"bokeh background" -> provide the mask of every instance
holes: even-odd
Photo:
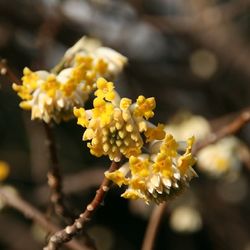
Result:
[[[243,109],[249,107],[250,93],[250,0],[194,0],[190,1],[182,0],[58,0],[0,0],[0,57],[7,59],[9,65],[20,78],[25,65],[33,70],[52,68],[60,59],[66,50],[84,35],[99,39],[107,46],[115,49],[128,57],[129,62],[116,84],[120,94],[135,99],[139,94],[156,97],[157,104],[154,121],[166,123],[178,112],[187,111],[204,117],[209,120],[215,130],[224,126],[230,121]],[[237,135],[246,144],[245,156],[240,176],[234,180],[212,179],[201,173],[199,178],[192,181],[190,189],[168,206],[157,237],[155,246],[156,250],[246,250],[250,250],[250,196],[249,187],[250,173],[249,162],[250,126],[246,125]],[[31,122],[29,112],[22,112],[18,106],[19,99],[12,89],[9,79],[0,77],[0,160],[6,161],[11,167],[10,175],[5,183],[17,189],[24,198],[42,210],[46,210],[49,193],[46,183],[46,175],[48,164],[44,130],[39,121]],[[55,126],[58,151],[65,180],[64,190],[67,195],[67,205],[78,214],[92,198],[109,164],[105,158],[96,159],[90,155],[85,143],[81,141],[82,129],[74,121]],[[120,198],[121,190],[113,188],[107,196],[104,204],[87,226],[87,230],[96,242],[99,250],[128,250],[140,249],[148,220],[152,207],[139,202],[131,202]],[[44,233],[39,227],[12,209],[2,208],[0,212],[0,249],[13,250],[41,249],[44,244]],[[176,216],[176,209],[181,206],[182,210]]]

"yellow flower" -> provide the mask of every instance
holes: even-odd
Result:
[[[135,116],[134,111],[136,109],[136,105],[132,103],[131,99],[125,98],[121,99],[114,89],[114,84],[111,82],[107,82],[105,79],[101,78],[97,80],[97,89],[95,93],[96,97],[93,102],[93,109],[89,110],[79,109],[75,109],[75,114],[78,119],[78,124],[83,125],[86,129],[83,135],[83,140],[89,140],[91,141],[87,144],[91,153],[96,156],[108,155],[111,160],[117,161],[121,160],[122,155],[128,158],[131,156],[136,156],[140,154],[143,144],[143,140],[141,136],[141,133],[146,131],[149,124],[143,117],[143,114]]]
[[[114,106],[110,103],[107,102],[103,99],[99,97],[98,97],[94,99],[93,103],[94,109],[92,110],[93,114],[93,118],[100,119],[100,125],[103,127],[108,124],[109,124],[112,118],[112,116],[114,112]]]
[[[78,109],[74,107],[74,111],[73,111],[75,116],[78,118],[77,123],[77,124],[82,126],[84,127],[88,126],[88,122],[89,123],[87,115],[84,109],[82,108],[80,108]]]
[[[110,53],[103,53],[95,52],[99,49],[98,45],[91,50],[85,39],[85,42],[82,40],[70,50],[65,53],[64,60],[66,57],[69,62],[67,67],[56,74],[45,71],[39,71],[33,72],[27,68],[24,69],[24,75],[22,78],[22,85],[13,84],[13,88],[18,94],[22,100],[20,107],[27,110],[31,110],[31,119],[41,119],[48,123],[53,120],[58,123],[62,120],[67,120],[73,117],[73,107],[75,106],[79,107],[84,105],[89,96],[96,88],[96,82],[99,77],[112,77],[118,74],[122,69],[127,59],[117,52],[111,50]],[[113,87],[111,83],[100,79],[98,83],[100,85],[99,90],[96,94],[101,97],[105,97],[106,100],[110,101],[114,98]],[[121,58],[122,63],[114,70],[114,58]],[[110,105],[106,105],[105,108],[109,109]]]
[[[163,124],[158,124],[158,126],[156,127],[151,127],[153,128],[149,127],[148,126],[147,131],[145,131],[145,135],[147,139],[147,142],[150,142],[154,140],[160,140],[164,139],[165,135],[164,126]]]
[[[143,116],[148,120],[150,118],[154,116],[154,114],[153,109],[154,109],[156,105],[155,100],[153,97],[149,98],[146,98],[142,95],[137,98],[136,107],[134,111],[134,115],[137,116]]]
[[[125,172],[125,168],[127,168],[127,173],[126,181],[120,179],[120,169],[112,173],[111,177],[109,173],[105,176],[120,186],[123,184],[128,186],[127,190],[122,195],[122,197],[130,199],[142,199],[147,203],[152,201],[158,204],[169,199],[178,194],[187,186],[189,182],[196,174],[192,168],[195,160],[191,153],[193,138],[188,139],[185,152],[182,156],[178,152],[178,144],[170,134],[166,134],[164,140],[160,141],[158,145],[158,153],[151,155],[147,154],[143,154],[136,156],[132,156],[129,158],[129,162],[122,166],[123,172]]]
[[[7,177],[9,174],[9,166],[6,162],[2,161],[0,161],[0,181],[2,181],[7,178]]]
[[[110,101],[114,100],[115,96],[114,88],[114,84],[112,82],[108,82],[103,78],[99,78],[97,81],[97,90],[95,91],[95,95],[100,98],[104,98],[108,101]]]

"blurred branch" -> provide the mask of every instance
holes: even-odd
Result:
[[[11,82],[13,82],[17,84],[21,84],[21,81],[20,80],[12,70],[8,67],[7,62],[5,59],[1,59],[0,62],[0,75],[1,75],[5,76],[9,78]]]
[[[6,187],[0,187],[0,199],[1,199],[9,206],[14,208],[19,211],[27,217],[33,220],[39,224],[46,232],[53,233],[59,230],[59,228],[46,219],[44,215],[39,211],[27,202],[23,200],[20,196],[8,188]],[[85,246],[84,246],[76,241],[72,241],[66,245],[71,249],[76,250],[91,250]]]
[[[68,221],[72,222],[74,217],[67,209],[65,206],[63,199],[62,184],[62,180],[61,175],[58,158],[57,153],[55,140],[52,129],[49,124],[43,122],[43,124],[46,134],[47,139],[47,143],[49,154],[51,166],[49,170],[47,175],[48,179],[48,184],[50,188],[51,193],[50,198],[50,200],[53,205],[55,211],[58,215],[62,216],[68,220]]]
[[[153,249],[155,240],[160,226],[160,223],[165,211],[166,211],[167,203],[165,202],[159,205],[158,205],[154,208],[149,220],[147,228],[145,234],[141,250],[149,250]]]
[[[93,200],[87,206],[84,212],[80,214],[79,218],[75,220],[75,221],[72,225],[68,226],[64,229],[57,232],[53,235],[50,237],[48,245],[43,249],[45,250],[55,250],[59,248],[60,246],[66,242],[70,241],[76,234],[82,230],[86,222],[89,221],[96,210],[101,204],[107,191],[108,191],[111,184],[111,181],[106,178],[104,178],[99,188],[96,192],[96,194]],[[118,167],[117,163],[113,161],[108,171],[111,172],[115,171]]]
[[[86,170],[73,174],[66,176],[65,177],[63,181],[64,192],[65,194],[69,194],[82,191],[92,187],[94,187],[98,186],[101,182],[103,178],[104,169],[99,167],[94,167],[94,166],[90,169]],[[42,204],[46,202],[47,201],[48,187],[47,185],[43,185],[39,187],[38,187],[34,194],[36,196],[34,197],[39,197],[39,203],[37,204]]]
[[[208,135],[205,139],[201,141],[196,143],[193,150],[193,154],[197,154],[200,150],[211,144],[215,143],[221,139],[229,135],[237,133],[240,129],[250,121],[250,108],[243,110],[234,120],[217,131]]]

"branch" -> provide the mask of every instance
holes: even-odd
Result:
[[[7,62],[5,59],[1,59],[0,62],[0,75],[2,75],[8,77],[11,81],[16,83],[17,84],[21,84],[21,81],[20,80],[12,70],[8,67]]]
[[[68,195],[73,193],[82,191],[93,187],[98,187],[103,179],[103,175],[104,169],[99,167],[93,166],[91,166],[91,169],[83,170],[73,174],[64,177],[62,182],[64,190],[64,194]],[[37,204],[43,204],[48,201],[47,200],[48,189],[48,185],[43,184],[35,190],[33,195],[40,198]]]
[[[76,234],[82,230],[86,222],[89,221],[94,213],[101,204],[104,198],[106,192],[108,191],[111,184],[111,181],[106,178],[104,178],[99,188],[96,192],[96,194],[93,200],[87,206],[84,212],[80,214],[79,218],[77,218],[73,224],[69,226],[68,226],[64,229],[57,232],[53,235],[50,237],[48,245],[43,249],[45,250],[55,250],[59,248],[60,246],[66,242],[70,241]],[[109,173],[114,171],[118,168],[117,163],[113,162],[112,163],[109,169]]]
[[[152,213],[146,230],[145,235],[142,246],[142,250],[149,250],[153,249],[156,236],[160,226],[161,217],[162,218],[167,206],[167,203],[165,202],[155,207]]]
[[[67,219],[71,222],[73,221],[73,217],[70,212],[66,209],[63,199],[62,186],[62,181],[59,164],[56,148],[55,140],[52,129],[49,124],[43,122],[44,127],[46,134],[47,140],[47,144],[49,152],[50,162],[51,166],[49,170],[47,175],[48,179],[48,184],[50,188],[51,192],[50,196],[50,200],[53,205],[56,214],[62,216]]]
[[[211,144],[213,144],[220,140],[221,139],[229,135],[237,133],[240,129],[250,121],[250,108],[249,108],[245,110],[244,110],[231,122],[223,127],[219,130],[209,135],[203,140],[199,142],[197,142],[193,149],[193,154],[197,154],[200,150]]]
[[[27,202],[22,199],[19,195],[11,191],[10,190],[9,188],[5,187],[0,187],[0,199],[1,199],[9,206],[19,211],[23,214],[28,218],[33,220],[39,224],[46,232],[53,233],[57,232],[60,229],[52,223],[48,220],[47,220],[43,214],[34,207]],[[86,247],[75,240],[73,241],[68,243],[67,245],[70,249],[77,250],[90,250],[90,248]]]

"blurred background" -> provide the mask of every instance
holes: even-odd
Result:
[[[244,109],[249,107],[250,93],[250,0],[190,0],[87,0],[0,0],[0,57],[5,59],[16,74],[21,78],[23,68],[27,66],[34,70],[52,68],[60,59],[66,50],[84,35],[99,39],[103,44],[116,50],[128,57],[129,61],[123,74],[115,81],[120,94],[135,99],[138,95],[155,96],[157,104],[154,122],[169,123],[176,118],[176,114],[190,113],[201,116],[208,120],[213,131],[222,128]],[[250,171],[249,145],[250,141],[250,126],[247,125],[236,135],[244,146],[237,168],[237,174],[214,178],[198,170],[199,177],[192,181],[190,189],[168,206],[157,237],[155,246],[156,250],[239,250],[250,250]],[[46,184],[46,173],[48,169],[48,160],[43,127],[39,121],[30,122],[30,112],[23,112],[18,106],[20,100],[11,88],[11,82],[4,77],[0,77],[0,160],[10,164],[10,175],[3,185],[11,185],[28,201],[45,212],[48,203],[49,191]],[[67,196],[67,205],[78,214],[86,206],[93,196],[103,177],[103,173],[110,164],[105,158],[96,159],[90,155],[85,142],[81,142],[82,130],[73,120],[55,127],[58,151],[64,177],[64,189]],[[87,231],[95,241],[99,250],[128,250],[140,249],[148,219],[153,207],[119,198],[122,190],[114,187],[107,196],[104,204],[87,226]],[[14,210],[0,206],[0,249],[13,250],[41,249],[44,244],[44,233],[39,226],[28,220]]]

